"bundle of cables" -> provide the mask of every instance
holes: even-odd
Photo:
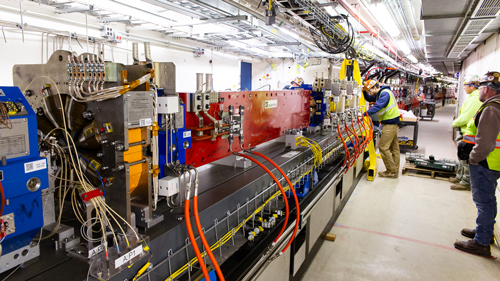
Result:
[[[52,175],[60,180],[59,193],[59,206],[60,211],[58,217],[57,225],[51,233],[36,240],[43,240],[48,238],[56,233],[60,224],[65,198],[71,192],[71,201],[75,215],[81,224],[86,226],[89,231],[102,233],[101,237],[91,237],[86,234],[82,235],[83,238],[96,243],[101,242],[103,246],[106,257],[108,259],[108,249],[109,245],[108,234],[112,233],[112,240],[118,252],[120,252],[119,241],[114,225],[116,225],[126,242],[127,248],[131,247],[129,238],[121,223],[127,226],[131,230],[135,237],[137,243],[141,240],[134,228],[121,216],[107,204],[101,196],[90,199],[90,202],[95,210],[95,216],[85,221],[85,216],[80,209],[78,200],[79,194],[93,191],[95,188],[86,177],[83,171],[84,166],[79,160],[81,157],[78,151],[75,143],[71,135],[68,131],[68,127],[66,121],[66,113],[62,107],[61,111],[63,123],[63,127],[55,128],[46,135],[42,142],[47,142],[47,137],[57,130],[62,131],[64,137],[68,148],[63,148],[56,142],[48,143],[54,150],[59,157],[61,167],[59,175]],[[61,104],[62,104],[61,94],[56,83],[49,77],[42,76],[34,79],[27,88],[35,81],[42,78],[50,80],[53,84],[57,91],[57,95]],[[98,231],[92,229],[95,224],[101,224]],[[76,181],[70,180],[70,174],[76,175]],[[82,233],[86,232],[84,226]],[[112,221],[115,223],[113,226]]]
[[[315,29],[312,27],[310,27],[310,32],[313,39],[318,48],[327,53],[334,54],[344,53],[352,49],[355,39],[355,31],[348,19],[348,16],[342,15],[344,21],[347,28],[347,32],[345,29],[338,21],[331,19],[335,22],[335,26],[334,30],[327,26],[320,25]],[[357,53],[353,49],[350,53],[351,57]]]
[[[308,138],[302,136],[298,138],[297,139],[296,145],[301,146],[309,147],[313,153],[314,157],[314,167],[318,167],[322,162],[322,150],[318,143]]]
[[[6,105],[5,104],[0,102],[0,123],[6,126],[7,128],[12,129],[12,124],[10,119],[8,113],[9,112]]]

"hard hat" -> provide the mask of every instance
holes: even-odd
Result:
[[[379,82],[376,80],[369,80],[365,81],[363,88],[363,91],[367,91],[377,84]]]
[[[295,82],[300,85],[302,85],[304,82],[303,78],[299,77],[297,77],[294,79],[294,83]]]
[[[489,82],[498,83],[500,82],[500,72],[494,71],[489,71],[480,79],[479,83],[481,84],[485,84]]]
[[[464,85],[471,84],[478,84],[480,81],[480,79],[478,75],[472,74],[470,74],[466,76],[464,80]]]

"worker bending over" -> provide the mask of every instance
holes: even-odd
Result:
[[[468,134],[467,127],[468,122],[472,119],[483,103],[479,99],[479,92],[478,88],[480,79],[478,75],[468,75],[464,81],[464,91],[468,96],[461,107],[457,119],[453,120],[452,127],[460,129],[460,141],[463,137],[463,135]],[[450,177],[449,181],[455,184],[451,186],[451,190],[470,190],[470,185],[469,164],[468,160],[459,160],[459,165],[457,170],[456,177]]]
[[[472,150],[469,155],[472,197],[478,211],[478,215],[476,221],[476,229],[462,229],[461,234],[474,240],[467,241],[458,241],[453,245],[458,249],[470,253],[487,257],[491,256],[490,245],[493,241],[493,233],[497,208],[495,192],[497,185],[497,181],[500,177],[500,72],[488,72],[480,79],[479,94],[479,98],[484,104],[480,108],[473,119],[468,123],[467,130],[468,134],[465,135],[463,140]]]
[[[377,80],[368,80],[364,83],[363,92],[364,96],[367,101],[376,103],[364,114],[368,116],[377,113],[379,120],[382,125],[382,132],[379,144],[379,150],[386,169],[384,172],[379,172],[379,176],[390,178],[397,178],[399,174],[400,154],[398,136],[398,126],[400,119],[399,111],[395,97],[388,86],[382,86],[381,88]]]

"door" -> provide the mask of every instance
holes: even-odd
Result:
[[[242,91],[246,90],[251,91],[252,89],[252,64],[250,63],[245,62],[241,62],[241,66],[240,85]]]

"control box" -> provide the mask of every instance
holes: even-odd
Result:
[[[18,87],[0,87],[0,106],[8,108],[7,119],[0,123],[0,170],[0,182],[5,198],[5,204],[3,212],[0,216],[0,236],[3,240],[2,244],[2,254],[0,258],[0,273],[38,256],[39,252],[37,243],[32,243],[33,238],[35,238],[44,224],[43,219],[43,204],[41,191],[48,187],[48,175],[46,158],[39,158],[37,126],[37,116]]]

